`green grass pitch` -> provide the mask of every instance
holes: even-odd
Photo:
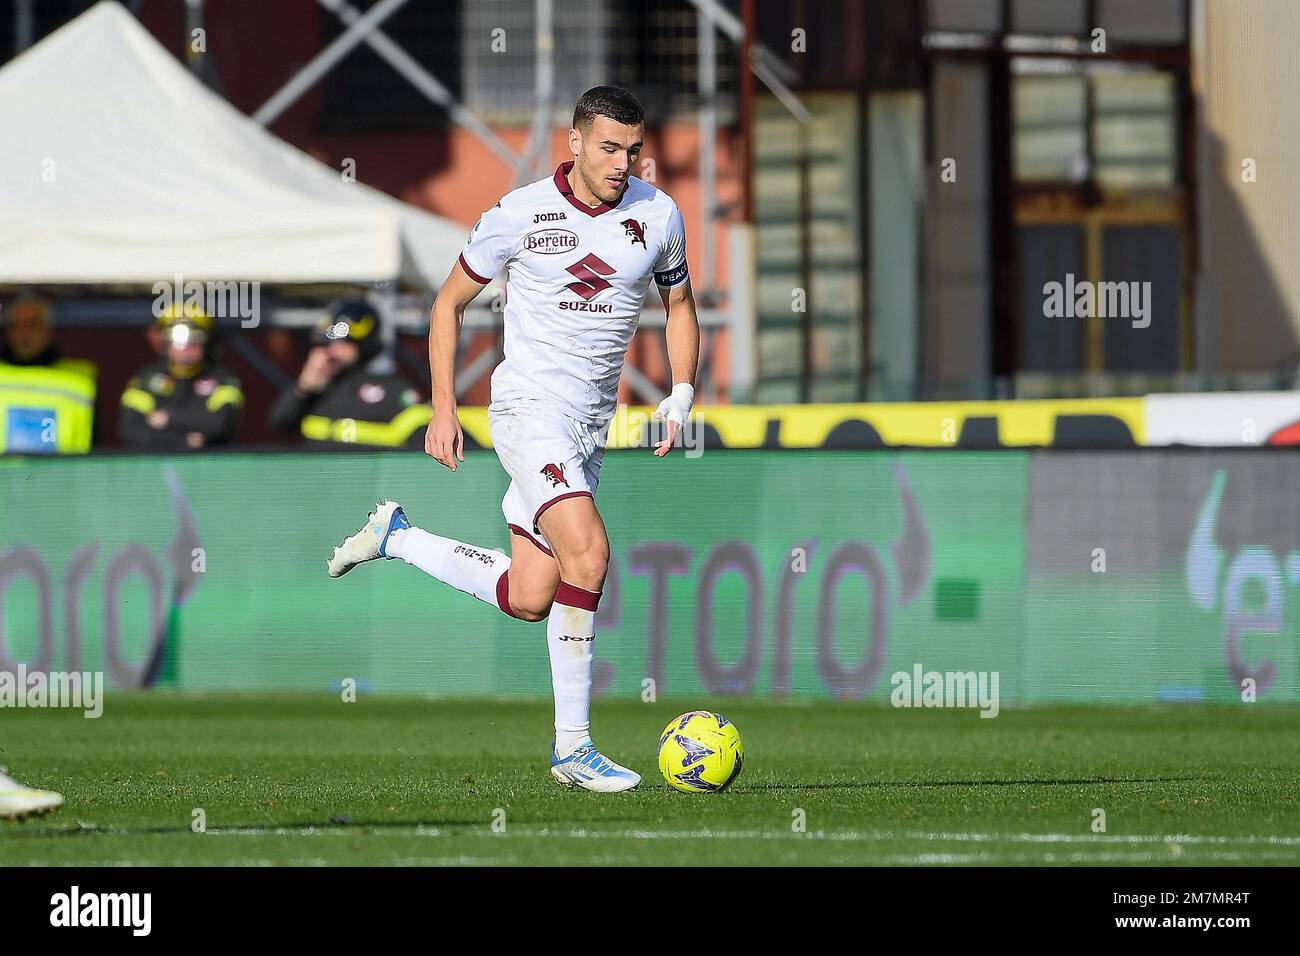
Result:
[[[110,695],[98,721],[65,711],[7,711],[0,715],[0,761],[27,783],[63,791],[67,806],[45,819],[0,824],[0,864],[331,864],[595,864],[1300,864],[1300,708],[1265,705],[1007,708],[995,719],[980,719],[975,711],[895,710],[883,705],[723,698],[710,701],[596,701],[594,715],[598,743],[645,776],[640,790],[608,796],[561,790],[546,771],[551,711],[549,701],[463,701],[293,695],[183,695],[154,693]],[[747,745],[746,769],[725,794],[692,796],[670,792],[658,775],[654,754],[658,733],[671,717],[704,704],[736,721]],[[206,833],[191,831],[196,808],[206,814]],[[1093,832],[1094,808],[1105,811],[1105,833]]]

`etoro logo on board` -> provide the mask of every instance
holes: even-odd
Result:
[[[1300,584],[1300,549],[1281,556],[1267,546],[1244,546],[1231,559],[1219,545],[1216,535],[1220,506],[1228,477],[1225,468],[1215,473],[1189,542],[1185,561],[1185,579],[1189,593],[1196,605],[1206,612],[1221,609],[1223,621],[1223,657],[1228,676],[1235,690],[1241,692],[1245,701],[1268,691],[1277,681],[1278,667],[1274,660],[1262,660],[1253,665],[1247,663],[1242,648],[1242,637],[1248,633],[1281,633],[1285,619],[1285,594],[1287,586]],[[1262,608],[1254,595],[1259,593],[1264,595]]]
[[[0,706],[68,706],[86,709],[89,716],[98,710],[104,683],[120,688],[139,688],[176,683],[181,612],[207,571],[207,554],[175,466],[167,463],[162,470],[169,491],[177,528],[169,543],[159,541],[156,534],[136,540],[115,538],[111,550],[96,539],[81,545],[68,557],[27,544],[0,545]],[[4,642],[6,601],[29,582],[35,583],[34,625],[37,646],[32,657],[24,661],[13,660]],[[122,649],[135,626],[123,622],[123,612],[133,595],[127,590],[135,577],[142,580],[147,593],[144,651],[133,660]],[[56,659],[77,662],[82,654],[84,637],[98,624],[102,675],[73,666],[67,672],[53,669]],[[63,638],[62,648],[56,648],[56,634]],[[155,550],[165,543],[161,560]]]

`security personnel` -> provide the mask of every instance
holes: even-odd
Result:
[[[43,300],[33,297],[21,298],[0,315],[4,335],[0,342],[0,453],[77,454],[88,452],[91,446],[98,370],[93,362],[63,357],[54,341],[49,307]]]
[[[4,334],[0,344],[0,363],[23,367],[37,367],[54,368],[84,375],[93,380],[98,378],[98,367],[90,360],[64,357],[54,339],[50,309],[46,300],[32,296],[21,297],[2,313]]]
[[[398,375],[369,373],[366,366],[383,350],[377,313],[365,299],[346,299],[332,304],[318,324],[312,336],[313,346],[294,386],[285,390],[272,407],[268,421],[273,429],[286,432],[299,431],[314,448],[376,447],[421,449],[425,428],[431,417],[430,406],[423,404],[417,391]]]
[[[138,371],[129,381],[121,399],[119,431],[125,445],[136,449],[151,451],[176,451],[228,444],[235,435],[244,398],[239,379],[211,356],[214,321],[201,310],[191,303],[171,307],[160,316],[158,324],[165,354]]]

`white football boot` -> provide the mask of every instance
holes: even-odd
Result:
[[[378,504],[363,527],[335,549],[327,564],[329,575],[337,579],[359,564],[379,558],[388,558],[384,548],[390,534],[395,530],[410,528],[410,523],[400,505],[393,501],[385,501]]]
[[[59,793],[29,788],[12,779],[4,773],[0,771],[0,819],[11,820],[21,820],[30,816],[36,816],[56,810],[63,804],[64,799]]]
[[[636,787],[641,781],[640,775],[613,762],[597,751],[592,740],[586,739],[573,752],[563,758],[559,758],[553,743],[551,773],[559,784],[566,787],[575,786],[591,791],[609,793],[625,791]]]

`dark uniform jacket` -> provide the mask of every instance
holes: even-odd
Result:
[[[419,449],[423,447],[425,428],[432,417],[430,406],[421,402],[421,395],[404,379],[394,374],[370,374],[360,365],[339,374],[320,394],[302,396],[292,387],[284,390],[273,406],[269,418],[270,427],[283,432],[299,431],[313,447],[340,449],[360,446]]]
[[[159,358],[140,370],[128,383],[121,400],[119,430],[123,443],[134,448],[153,451],[191,450],[186,435],[197,431],[205,437],[204,447],[229,443],[234,438],[244,397],[239,380],[220,363],[206,362],[197,374],[189,378],[176,377],[170,370],[166,358]],[[163,429],[155,429],[147,421],[149,415],[156,410],[166,411],[170,420]]]

